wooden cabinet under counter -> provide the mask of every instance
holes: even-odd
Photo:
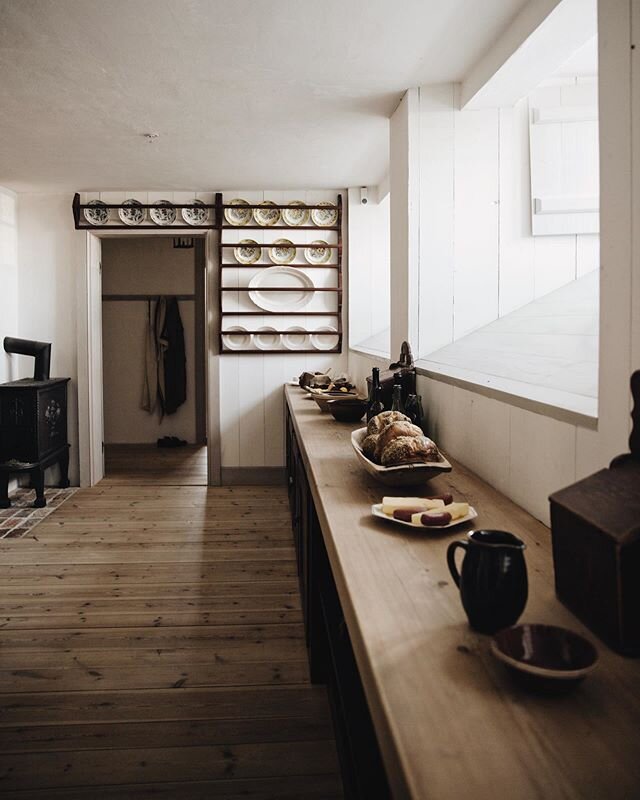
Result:
[[[573,693],[560,697],[531,694],[518,686],[490,653],[490,638],[471,631],[445,561],[448,543],[463,536],[470,526],[439,533],[408,531],[370,516],[370,508],[386,491],[360,468],[349,443],[353,426],[338,423],[322,413],[296,387],[286,387],[288,474],[313,680],[329,684],[345,781],[345,796],[370,800],[387,797],[438,800],[513,798],[519,800],[591,799],[624,800],[640,797],[640,661],[616,655],[590,632],[555,598],[549,529],[456,462],[452,472],[430,481],[430,493],[448,492],[473,504],[479,515],[472,527],[509,530],[525,541],[530,597],[521,621],[562,625],[587,637],[599,648],[600,665]]]

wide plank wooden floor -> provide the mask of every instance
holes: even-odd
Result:
[[[342,793],[326,691],[309,683],[286,491],[279,487],[216,488],[154,485],[143,479],[137,486],[116,476],[91,489],[80,491],[38,526],[29,539],[0,541],[0,795],[4,798],[123,798],[299,800],[332,800]]]
[[[207,448],[203,445],[189,445],[173,448],[160,448],[153,444],[105,444],[105,483],[118,485],[145,484],[156,486],[163,485],[171,486],[182,485],[206,486],[208,482],[207,471]]]

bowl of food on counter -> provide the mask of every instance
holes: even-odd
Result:
[[[329,412],[329,407],[328,405],[331,400],[340,399],[361,401],[362,399],[357,393],[354,387],[347,388],[346,386],[338,388],[316,389],[309,389],[309,395],[316,403],[322,412]]]
[[[451,471],[452,467],[440,452],[435,442],[425,436],[421,428],[413,424],[407,416],[398,411],[385,411],[372,418],[366,427],[355,430],[351,437],[352,445],[357,457],[367,472],[383,484],[391,486],[407,486],[420,484],[442,473]]]
[[[366,412],[368,405],[368,401],[355,395],[348,395],[344,397],[335,399],[330,399],[327,404],[328,409],[336,421],[342,422],[353,423],[360,421]]]

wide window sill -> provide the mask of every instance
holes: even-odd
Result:
[[[368,357],[373,357],[388,363],[391,359],[390,353],[370,348],[364,347],[360,345],[349,345],[349,351],[360,355],[364,355]]]
[[[463,367],[448,365],[428,360],[419,360],[416,364],[418,374],[443,382],[543,415],[565,422],[596,430],[598,418],[597,399],[583,395],[486,374]]]

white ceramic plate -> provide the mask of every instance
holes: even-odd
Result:
[[[273,263],[280,265],[285,265],[290,263],[295,259],[296,253],[296,248],[290,240],[285,238],[281,238],[274,241],[272,246],[268,249],[269,257]]]
[[[262,255],[262,249],[254,239],[242,239],[234,249],[234,256],[239,263],[245,265],[250,265],[259,261]]]
[[[377,517],[397,524],[407,526],[427,532],[431,530],[440,530],[454,527],[474,519],[478,516],[474,508],[469,505],[469,514],[462,518],[459,518],[446,525],[440,525],[426,526],[396,519],[382,512],[382,504],[375,504],[371,506],[372,514]]]
[[[294,227],[307,225],[309,220],[309,211],[304,206],[306,205],[301,201],[297,200],[291,202],[287,205],[291,208],[283,209],[282,214],[283,222],[288,226]]]
[[[284,266],[276,266],[262,270],[249,281],[249,297],[255,305],[267,311],[279,313],[285,313],[302,309],[310,302],[313,296],[313,291],[303,291],[315,288],[310,277],[296,268]],[[262,287],[291,289],[299,291],[260,291]]]
[[[284,346],[290,350],[300,350],[308,348],[309,338],[303,327],[297,326],[292,326],[286,329],[287,331],[282,338]]]
[[[193,203],[198,208],[185,208],[181,209],[181,213],[184,220],[186,222],[190,225],[195,226],[202,225],[206,223],[208,216],[208,210],[205,205],[201,200],[195,199],[194,198]]]
[[[277,333],[275,328],[265,326],[258,329],[258,333],[254,334],[254,343],[259,350],[270,350],[279,348],[281,344],[281,334]]]
[[[255,208],[253,212],[254,218],[257,224],[263,226],[272,226],[277,224],[281,218],[281,213],[279,209],[272,206],[276,205],[271,201],[265,201],[257,208]]]
[[[332,326],[324,326],[318,328],[312,333],[310,338],[311,344],[315,349],[322,350],[331,350],[337,347],[339,339],[336,328]]]
[[[233,208],[226,208],[224,211],[225,220],[231,225],[236,226],[241,226],[249,224],[252,218],[252,210],[245,207],[249,205],[246,200],[239,198],[235,198],[230,201],[229,205],[234,206]]]
[[[226,347],[231,350],[243,350],[249,348],[251,345],[252,336],[247,331],[247,329],[241,326],[232,326],[223,332],[223,342]]]
[[[100,200],[90,200],[87,205],[92,207],[84,209],[84,217],[90,224],[98,226],[107,224],[109,217],[109,209],[105,207],[105,203]]]
[[[307,247],[304,251],[304,255],[307,262],[313,265],[319,265],[327,263],[331,257],[331,250],[328,246],[326,241],[322,240],[316,240],[310,243],[316,245],[323,245],[323,247]]]
[[[172,203],[166,200],[159,200],[153,204],[154,207],[150,209],[150,216],[154,223],[160,226],[171,226],[176,219],[176,210]]]
[[[328,202],[321,202],[316,204],[324,208],[314,209],[311,210],[311,218],[315,226],[326,227],[334,226],[337,224],[338,214],[335,204]]]
[[[118,209],[118,214],[121,221],[128,226],[135,226],[140,224],[145,220],[146,214],[145,209],[141,208],[141,203],[133,198],[124,201],[122,205],[127,207]]]

